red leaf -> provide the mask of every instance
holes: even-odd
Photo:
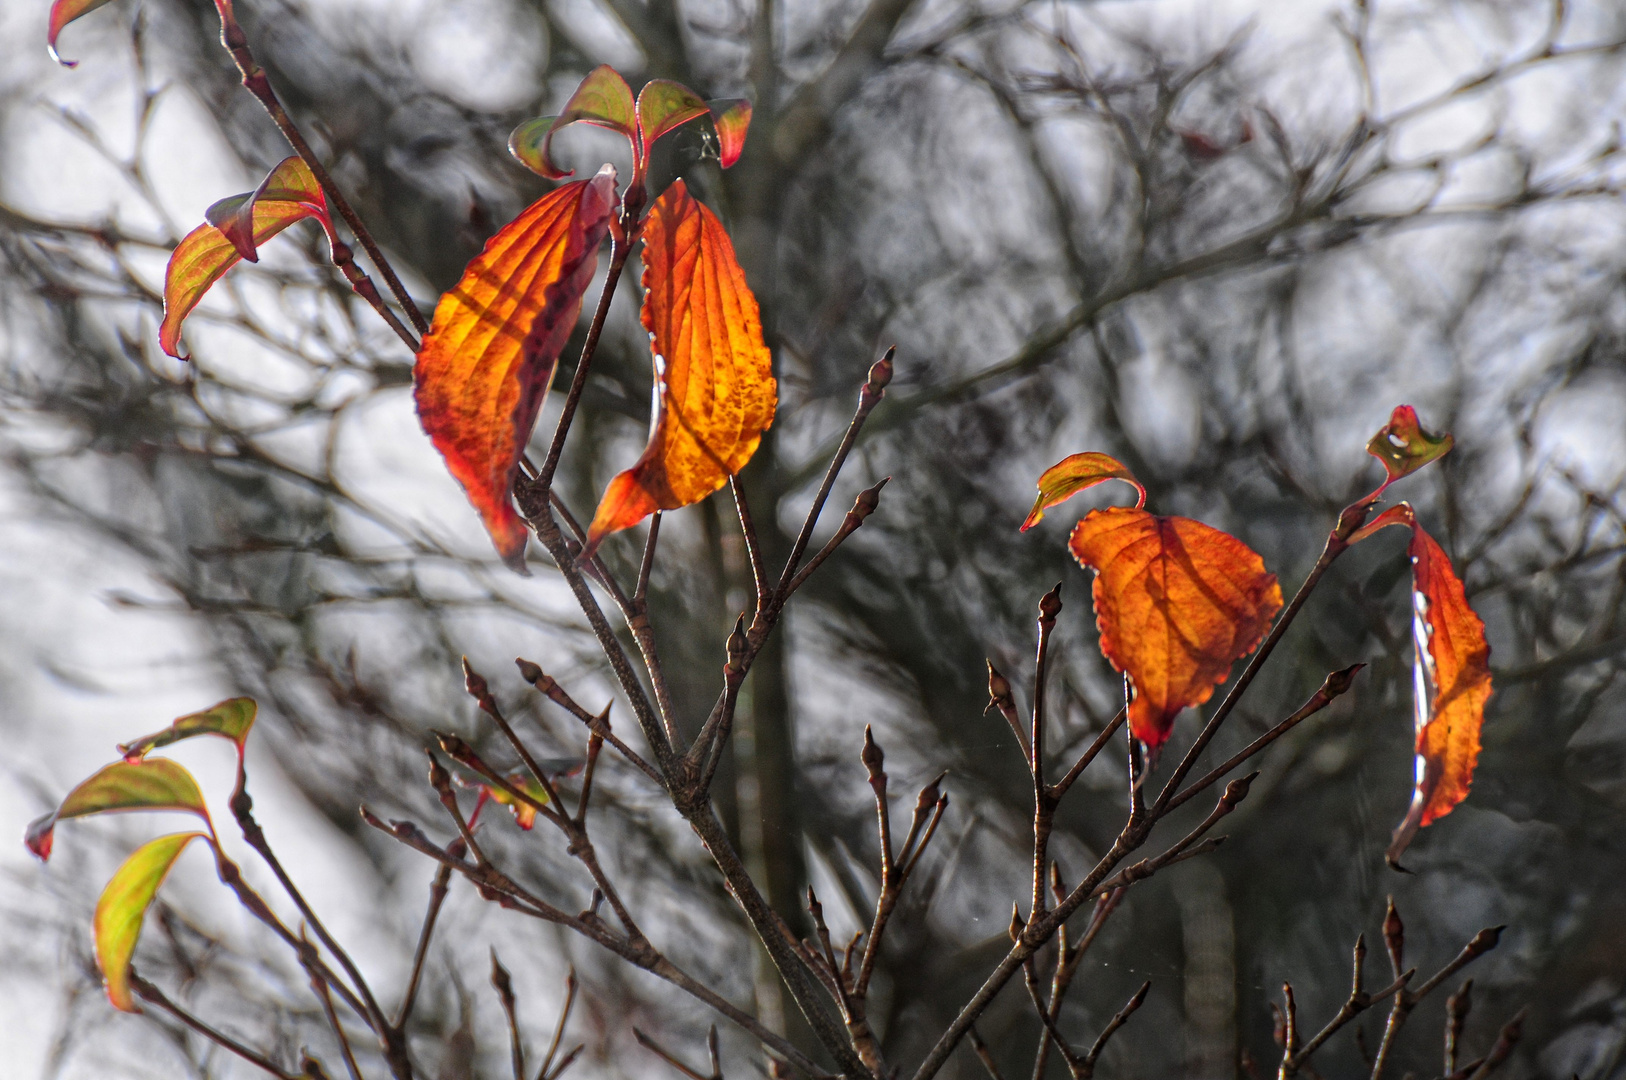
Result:
[[[257,262],[257,246],[296,222],[310,217],[319,221],[332,241],[333,229],[323,193],[305,162],[292,156],[275,167],[255,192],[233,196],[213,204],[206,213],[207,222],[190,232],[172,252],[166,271],[164,317],[158,337],[165,353],[180,359],[179,340],[182,322],[211,286],[244,256]]]
[[[651,79],[639,92],[636,105],[636,111],[642,157],[647,162],[652,145],[663,135],[691,120],[707,114],[709,110],[706,102],[683,84],[663,79]]]
[[[1280,588],[1257,554],[1237,539],[1189,518],[1155,516],[1139,508],[1116,507],[1092,511],[1074,528],[1069,545],[1080,564],[1096,571],[1093,593],[1101,650],[1116,670],[1128,673],[1135,691],[1128,712],[1132,734],[1154,750],[1166,740],[1180,710],[1206,702],[1236,660],[1256,648],[1283,602]]]
[[[753,112],[752,103],[746,99],[719,99],[708,103],[719,142],[719,158],[722,169],[730,168],[737,161],[743,150]]]
[[[63,28],[76,19],[110,2],[110,0],[55,0],[49,12],[47,42],[48,50],[53,60],[66,67],[77,67],[78,61],[64,60],[59,54],[56,47],[57,40]]]
[[[540,199],[488,242],[484,251],[470,262],[460,283],[440,299],[429,335],[423,340],[414,370],[415,397],[421,423],[479,513],[500,555],[517,573],[525,571],[526,528],[513,507],[510,494],[518,464],[549,387],[560,351],[578,319],[583,293],[592,278],[599,248],[616,207],[615,171],[607,165],[594,179],[566,184]]]
[[[649,331],[655,360],[656,414],[649,443],[636,465],[613,478],[594,515],[583,557],[589,557],[606,534],[629,527],[656,509],[675,509],[692,504],[722,487],[751,457],[775,414],[776,390],[769,351],[763,342],[758,306],[721,223],[709,209],[691,197],[679,179],[653,204],[644,230],[643,325]]]

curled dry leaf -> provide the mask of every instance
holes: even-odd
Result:
[[[162,836],[143,845],[126,860],[106,884],[97,903],[93,919],[94,942],[97,961],[111,1003],[122,1012],[139,1012],[130,988],[130,962],[139,939],[145,913],[176,860],[191,841],[198,838],[209,839],[206,833],[191,832]]]
[[[558,357],[576,321],[616,204],[615,170],[607,165],[592,180],[569,183],[544,196],[493,237],[480,255],[470,262],[459,284],[440,299],[429,334],[423,340],[414,369],[414,392],[420,421],[479,513],[500,555],[516,572],[525,573],[526,527],[512,505],[510,494],[518,464],[552,380]]]
[[[229,197],[212,205],[206,213],[207,222],[190,232],[172,252],[166,271],[164,294],[164,316],[158,337],[165,353],[180,359],[179,340],[183,319],[193,310],[211,286],[243,257],[257,262],[258,246],[298,221],[311,218],[320,222],[331,243],[336,239],[324,195],[308,166],[297,156],[283,160],[254,192]]]
[[[1413,568],[1412,615],[1414,654],[1414,718],[1416,765],[1413,798],[1385,856],[1394,867],[1418,829],[1446,815],[1468,795],[1477,761],[1485,707],[1493,689],[1484,624],[1468,604],[1465,591],[1445,552],[1417,521],[1412,508],[1404,502],[1384,512],[1355,537],[1360,538],[1391,525],[1404,525],[1412,529],[1408,552]]]
[[[588,557],[607,534],[630,527],[657,509],[672,510],[697,502],[720,488],[750,460],[775,413],[776,389],[769,351],[763,342],[758,305],[737,262],[731,242],[715,214],[690,196],[680,179],[653,204],[644,231],[644,300],[641,319],[651,336],[655,370],[655,414],[650,441],[638,462],[611,480],[593,518],[584,556]]]
[[[196,782],[186,769],[172,760],[159,758],[117,762],[106,766],[74,788],[55,811],[31,822],[25,833],[25,845],[41,860],[48,860],[52,849],[55,824],[59,821],[103,812],[145,810],[174,810],[194,813],[208,821],[208,812]]]
[[[1257,554],[1236,538],[1188,518],[1156,516],[1138,508],[1117,507],[1092,511],[1074,528],[1069,545],[1078,562],[1096,572],[1093,593],[1102,652],[1118,671],[1127,672],[1135,688],[1128,715],[1133,735],[1154,750],[1165,741],[1180,710],[1206,702],[1235,661],[1256,648],[1283,602],[1280,588]]]
[[[1038,498],[1021,527],[1021,531],[1027,531],[1042,520],[1046,510],[1068,499],[1073,495],[1111,479],[1121,480],[1134,486],[1138,493],[1137,509],[1143,507],[1146,499],[1146,490],[1124,464],[1109,455],[1098,452],[1085,452],[1069,456],[1045,471],[1038,480]]]

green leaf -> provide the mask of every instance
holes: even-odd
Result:
[[[1401,405],[1393,410],[1389,423],[1375,434],[1367,445],[1367,451],[1382,462],[1387,472],[1387,479],[1366,501],[1375,500],[1389,484],[1442,457],[1452,449],[1454,442],[1452,435],[1434,436],[1422,429],[1413,406]]]
[[[636,105],[636,112],[644,156],[647,160],[653,143],[663,135],[689,121],[707,114],[710,110],[706,102],[686,86],[670,80],[652,79],[640,90]]]
[[[1027,531],[1043,519],[1045,511],[1082,491],[1111,479],[1121,480],[1134,486],[1140,494],[1136,509],[1143,507],[1146,499],[1146,490],[1124,464],[1107,454],[1098,452],[1085,452],[1069,456],[1045,471],[1037,482],[1039,494],[1031,511],[1021,526],[1021,531]]]
[[[587,75],[558,116],[536,118],[520,125],[511,134],[508,145],[511,154],[529,169],[549,179],[561,179],[572,175],[572,171],[558,169],[551,157],[551,138],[559,129],[579,121],[618,131],[626,137],[637,153],[637,118],[636,105],[630,88],[622,77],[609,65],[600,65]]]
[[[164,730],[118,746],[118,750],[127,762],[140,761],[148,751],[197,735],[210,734],[230,739],[236,746],[240,757],[257,713],[257,705],[254,699],[247,697],[238,697],[223,701],[203,711],[180,717]]]
[[[47,43],[50,56],[61,65],[72,68],[77,66],[78,61],[64,60],[57,51],[56,44],[59,34],[66,25],[86,14],[110,2],[110,0],[55,0],[49,12]]]
[[[54,825],[61,820],[106,812],[142,810],[176,810],[194,813],[208,822],[209,816],[202,796],[194,779],[186,769],[172,760],[160,758],[133,762],[123,761],[106,766],[72,790],[56,811],[32,822],[25,832],[25,844],[41,861],[49,858],[53,842]]]
[[[105,886],[96,906],[93,922],[95,951],[110,1001],[121,1011],[138,1012],[130,988],[130,962],[140,936],[145,913],[177,858],[192,840],[201,837],[208,841],[207,833],[191,832],[167,835],[144,844],[125,861]]]

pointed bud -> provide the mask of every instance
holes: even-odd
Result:
[[[1060,593],[1063,584],[1059,582],[1054,588],[1042,597],[1039,605],[1040,619],[1042,623],[1053,625],[1062,608]]]
[[[884,753],[874,740],[871,727],[866,725],[864,737],[864,744],[861,754],[861,760],[870,776],[872,783],[878,778],[884,779]]]
[[[1020,941],[1025,925],[1021,917],[1017,904],[1013,902],[1011,921],[1007,931],[1013,943]]]
[[[1393,969],[1398,975],[1404,968],[1404,927],[1400,916],[1391,895],[1388,901],[1383,927],[1385,944]]]
[[[1012,687],[1008,679],[988,660],[987,664],[990,701],[984,711],[985,715],[989,710],[998,707],[1002,712],[1013,711],[1015,707]]]
[[[727,657],[727,669],[733,673],[741,670],[749,644],[745,631],[743,615],[737,618],[736,626],[729,636],[726,643]]]
[[[896,346],[890,346],[882,358],[874,363],[869,370],[866,384],[862,394],[867,402],[873,402],[881,397],[893,378]]]
[[[526,682],[534,684],[544,677],[544,673],[538,665],[523,658],[516,658],[515,663]]]

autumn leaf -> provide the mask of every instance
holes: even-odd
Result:
[[[257,713],[257,705],[254,699],[247,697],[238,697],[225,700],[205,710],[178,718],[167,729],[118,746],[118,750],[127,762],[138,762],[150,751],[196,735],[211,734],[227,738],[235,744],[240,758]]]
[[[108,765],[75,787],[56,810],[31,822],[25,833],[25,844],[41,861],[50,859],[55,825],[59,821],[103,812],[145,810],[174,810],[195,813],[207,822],[209,818],[205,803],[194,779],[184,767],[169,759],[158,758],[133,762],[121,761]]]
[[[193,839],[209,839],[206,833],[190,832],[163,836],[144,844],[125,861],[105,886],[98,901],[93,918],[94,941],[97,960],[111,1004],[122,1012],[139,1012],[130,989],[130,962],[139,939],[145,913],[178,857]]]
[[[558,116],[545,116],[526,121],[513,131],[508,142],[510,153],[529,169],[548,179],[561,179],[572,175],[572,170],[561,170],[551,159],[551,139],[559,129],[579,121],[622,133],[636,149],[636,105],[630,88],[620,74],[608,65],[600,65],[586,76]]]
[[[1128,673],[1135,691],[1128,715],[1133,735],[1154,750],[1165,741],[1180,710],[1205,703],[1236,661],[1257,647],[1282,603],[1281,589],[1258,555],[1236,538],[1188,518],[1156,516],[1138,508],[1115,507],[1092,511],[1074,528],[1069,545],[1080,564],[1096,572],[1093,593],[1102,652],[1117,670]]]
[[[726,170],[734,165],[743,151],[753,111],[752,103],[746,99],[720,99],[708,102],[713,123],[719,142],[719,164]]]
[[[61,57],[56,47],[58,38],[63,28],[75,20],[111,2],[111,0],[55,0],[49,11],[47,42],[49,54],[57,63],[70,68],[77,66],[78,61],[66,60]]]
[[[1038,480],[1038,497],[1030,513],[1021,526],[1021,531],[1027,531],[1043,519],[1046,510],[1064,501],[1077,493],[1111,479],[1118,479],[1133,485],[1138,491],[1137,509],[1143,507],[1146,499],[1146,491],[1125,465],[1107,454],[1096,452],[1086,452],[1069,456],[1045,471]]]
[[[1383,483],[1361,502],[1369,504],[1377,499],[1391,483],[1442,457],[1452,449],[1454,442],[1452,435],[1434,436],[1423,430],[1412,405],[1400,405],[1393,410],[1389,423],[1375,434],[1367,445],[1368,452],[1384,464],[1387,475]]]
[[[646,159],[654,143],[663,135],[691,120],[708,114],[710,110],[708,104],[686,86],[670,80],[652,79],[639,91],[636,108],[639,144]]]
[[[564,185],[537,201],[489,241],[482,253],[469,263],[459,284],[440,298],[431,328],[418,353],[414,373],[414,392],[420,421],[477,510],[504,562],[523,574],[527,532],[510,499],[517,466],[550,385],[558,357],[579,316],[583,293],[594,274],[598,251],[615,208],[615,171],[608,165],[591,180]]]
[[[680,179],[653,204],[645,229],[642,323],[649,332],[654,353],[656,408],[651,438],[639,461],[611,481],[594,515],[583,557],[588,557],[606,535],[634,524],[657,509],[672,510],[697,502],[721,487],[750,460],[775,413],[776,391],[769,351],[763,342],[758,306],[734,255],[733,247],[717,216],[691,197]]]
[[[159,335],[161,348],[168,354],[180,359],[179,341],[182,322],[211,286],[243,257],[257,262],[258,246],[296,222],[312,217],[321,223],[331,242],[336,239],[325,198],[309,167],[298,157],[289,157],[272,170],[256,191],[219,200],[206,211],[206,222],[188,234],[172,252],[166,271],[164,294],[164,316]]]
[[[1387,861],[1394,867],[1417,831],[1446,815],[1468,795],[1477,761],[1485,707],[1492,692],[1488,645],[1483,622],[1469,606],[1463,586],[1441,546],[1418,524],[1412,507],[1403,502],[1387,510],[1352,538],[1352,543],[1390,525],[1404,525],[1412,530],[1408,550],[1413,572],[1412,602],[1415,748],[1416,760],[1414,796],[1386,854]]]

